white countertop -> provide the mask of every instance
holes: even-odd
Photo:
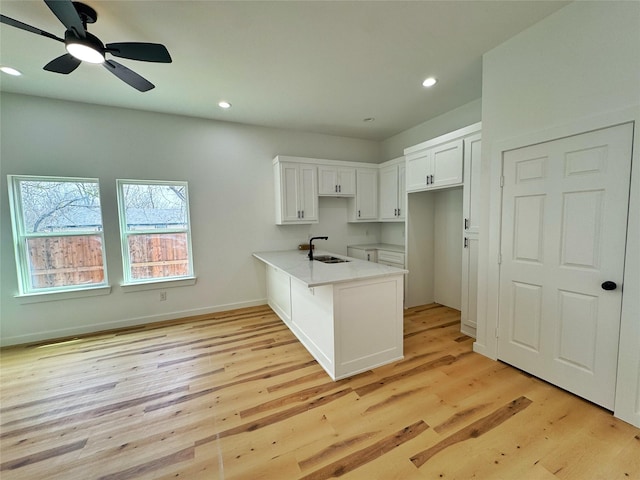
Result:
[[[348,245],[349,248],[353,248],[363,250],[369,250],[373,249],[378,250],[385,250],[400,253],[405,253],[405,249],[404,245],[400,245],[383,243],[377,243],[373,244],[368,244]]]
[[[349,260],[349,262],[332,264],[326,264],[315,260],[311,262],[308,258],[308,251],[293,250],[283,251],[259,252],[253,253],[254,257],[273,267],[278,269],[299,280],[311,287],[341,283],[364,279],[409,273],[408,270],[356,259],[343,255],[339,255],[324,251],[318,251],[314,250],[314,256],[321,255],[329,255]]]

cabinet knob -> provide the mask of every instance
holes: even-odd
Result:
[[[604,290],[611,291],[609,290],[614,290],[617,288],[617,284],[615,282],[611,281],[606,281],[601,284],[601,288]]]

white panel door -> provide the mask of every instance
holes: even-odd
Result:
[[[498,358],[609,409],[613,409],[614,403],[622,296],[623,267],[626,241],[625,237],[628,207],[633,126],[626,124],[505,152],[503,159],[504,190],[503,195]],[[617,283],[617,289],[607,290],[606,281]]]

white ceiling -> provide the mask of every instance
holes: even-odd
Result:
[[[481,96],[481,55],[569,3],[565,1],[222,1],[122,1],[88,0],[84,1],[98,12],[98,20],[87,29],[106,43],[126,41],[164,43],[174,60],[170,65],[115,59],[156,84],[156,88],[144,94],[136,91],[99,66],[84,64],[67,76],[45,71],[41,68],[52,59],[65,53],[63,44],[4,24],[0,25],[0,64],[13,66],[24,73],[20,78],[1,74],[0,87],[3,91],[122,107],[359,138],[382,140]],[[62,37],[65,29],[42,0],[1,0],[0,13]],[[422,79],[433,74],[440,82],[429,90],[421,86]],[[232,109],[222,111],[216,104],[223,99],[232,103]],[[373,116],[373,122],[362,121]]]

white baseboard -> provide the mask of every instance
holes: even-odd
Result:
[[[181,318],[203,315],[244,308],[263,305],[267,304],[267,298],[254,300],[180,311],[131,318],[54,330],[46,331],[23,335],[7,337],[0,339],[0,346],[18,345],[70,337],[111,330],[148,324],[165,321],[175,320]]]

